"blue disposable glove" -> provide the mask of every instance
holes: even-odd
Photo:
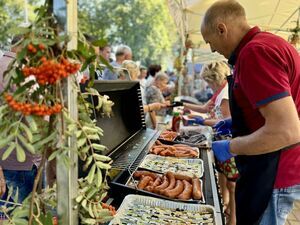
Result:
[[[217,159],[221,162],[223,162],[237,155],[230,153],[230,141],[228,140],[219,140],[221,141],[216,141],[212,142],[212,149]]]
[[[217,135],[226,135],[231,134],[232,124],[232,119],[230,118],[228,119],[222,120],[218,122],[218,123],[213,126],[213,127],[215,130]]]
[[[201,125],[204,125],[205,118],[204,120],[201,116],[197,116],[192,119],[194,119],[194,123]]]

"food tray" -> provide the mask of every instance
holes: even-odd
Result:
[[[197,154],[196,158],[190,157],[181,157],[169,156],[173,158],[189,159],[195,159],[200,158],[200,152],[199,148],[194,146],[190,146],[189,143],[177,143],[172,141],[160,140],[159,138],[159,141],[165,145],[173,146],[175,144],[185,144],[187,145],[197,152]],[[150,152],[150,150],[152,146],[149,149],[149,154],[156,155],[156,154]],[[162,156],[165,157],[167,156]],[[159,154],[158,156],[160,156]]]
[[[203,204],[205,203],[204,188],[203,190],[204,184],[203,186],[203,182],[199,177],[202,193],[202,198],[199,200],[191,199],[187,200],[183,200],[175,198],[170,198],[164,195],[152,192],[146,190],[138,189],[137,185],[138,187],[139,180],[136,179],[132,176],[130,176],[125,185],[129,188],[135,190],[136,190],[142,194],[144,194],[144,193],[148,195],[160,198],[162,198],[173,201],[185,203],[199,203]],[[164,175],[161,173],[160,173],[156,173],[160,176]]]
[[[123,201],[117,212],[114,219],[108,225],[121,225],[138,224],[169,225],[169,224],[176,225],[216,225],[216,213],[213,207],[208,205],[192,204],[187,204],[164,200],[156,198],[137,195],[127,195]]]
[[[142,168],[161,173],[168,171],[174,172],[186,175],[193,177],[195,176],[199,178],[203,177],[203,161],[200,159],[195,158],[195,159],[176,158],[174,157],[166,157],[152,154],[148,154],[142,162],[139,167]]]

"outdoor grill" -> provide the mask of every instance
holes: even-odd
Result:
[[[94,88],[98,90],[101,95],[107,95],[115,104],[113,107],[113,112],[111,117],[103,117],[100,112],[96,114],[97,125],[104,130],[104,135],[100,143],[106,145],[109,149],[104,153],[113,159],[112,168],[110,172],[111,176],[109,197],[113,199],[113,205],[118,206],[127,194],[139,194],[163,198],[163,196],[137,189],[126,185],[128,181],[148,153],[150,148],[159,137],[160,131],[149,129],[146,128],[145,119],[143,109],[141,93],[139,83],[134,81],[121,81],[95,81]],[[220,203],[217,191],[215,178],[211,160],[207,149],[200,149],[200,157],[204,162],[203,189],[205,204],[214,206],[221,222],[220,210]]]

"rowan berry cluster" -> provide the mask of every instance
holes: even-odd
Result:
[[[80,64],[72,63],[71,63],[66,59],[61,59],[60,62],[56,62],[53,60],[48,60],[44,57],[40,58],[41,63],[39,66],[35,67],[29,67],[25,66],[22,70],[23,73],[25,77],[27,77],[31,75],[35,76],[37,81],[40,85],[53,84],[57,81],[68,76],[72,74],[75,74],[80,68]]]
[[[22,112],[23,115],[34,115],[43,116],[55,114],[59,113],[62,109],[62,105],[58,103],[52,106],[48,106],[44,104],[40,104],[34,103],[35,104],[25,103],[19,102],[14,99],[13,96],[7,93],[4,94],[5,99],[8,104],[13,110]]]
[[[32,44],[28,44],[27,49],[29,52],[34,54],[37,53],[38,49],[42,51],[45,50],[45,46],[41,43],[39,44],[36,46],[35,46]]]

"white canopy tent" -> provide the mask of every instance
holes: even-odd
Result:
[[[238,0],[243,7],[245,8],[248,21],[251,26],[258,25],[262,30],[271,32],[283,37],[287,40],[291,34],[290,30],[296,27],[298,21],[299,23],[300,11],[300,0]],[[200,32],[200,24],[203,16],[208,7],[217,0],[167,0],[169,8],[183,42],[184,43],[187,37],[192,41],[196,50],[195,54],[197,58],[196,61],[207,62],[205,61],[215,60],[222,57],[215,53],[213,54],[209,53],[209,47],[204,42]]]

